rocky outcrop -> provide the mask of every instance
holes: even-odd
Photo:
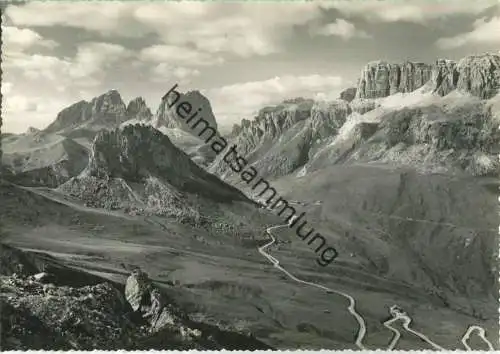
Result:
[[[457,83],[458,79],[458,73],[456,69],[456,62],[451,60],[439,59],[436,63],[433,69],[432,74],[432,83],[433,91],[441,96],[445,96],[456,88]]]
[[[456,106],[432,105],[421,107],[405,107],[384,113],[378,118],[378,122],[349,121],[350,129],[343,127],[342,138],[338,138],[319,153],[313,157],[307,167],[308,171],[324,168],[333,164],[348,164],[356,162],[382,162],[392,165],[403,165],[424,170],[437,171],[449,170],[466,172],[471,175],[481,176],[497,174],[500,166],[497,157],[500,146],[500,134],[491,109],[484,101],[473,101]]]
[[[310,117],[311,111],[314,101],[310,99],[297,98],[284,101],[280,104],[273,106],[268,106],[261,109],[253,120],[243,119],[240,124],[233,126],[233,132],[237,132],[242,135],[249,138],[254,141],[261,139],[274,139],[297,122],[302,121]]]
[[[138,311],[141,307],[141,304],[145,301],[145,297],[150,294],[149,293],[151,289],[151,282],[147,274],[139,270],[135,270],[127,279],[125,287],[125,296],[134,311]]]
[[[111,90],[106,93],[95,98],[90,102],[92,115],[92,119],[94,122],[103,124],[103,125],[115,127],[127,119],[126,114],[126,108],[124,103],[119,93],[115,90]]]
[[[126,299],[134,311],[147,321],[150,332],[157,332],[161,330],[165,327],[175,325],[183,327],[184,317],[179,311],[175,311],[164,294],[157,288],[149,278],[148,274],[139,269],[135,269],[126,281],[125,292]],[[202,332],[194,330],[195,336],[199,337]],[[183,328],[187,334],[187,328]]]
[[[459,61],[456,67],[458,73],[457,88],[458,90],[466,92],[480,98],[485,99],[492,97],[499,92],[500,84],[500,55],[486,54],[485,55],[469,56],[464,58]]]
[[[341,93],[342,100],[328,103],[302,99],[287,100],[278,105],[263,108],[253,120],[242,120],[240,124],[233,127],[230,137],[237,146],[240,156],[244,156],[264,176],[276,177],[288,174],[303,165],[307,168],[352,161],[382,161],[407,164],[412,159],[423,165],[432,160],[433,165],[445,168],[462,169],[474,175],[487,175],[498,169],[498,164],[492,160],[495,149],[490,145],[496,138],[491,116],[481,103],[466,105],[464,100],[455,106],[453,101],[438,104],[437,108],[425,103],[430,91],[445,97],[452,91],[463,92],[483,99],[491,97],[500,85],[499,56],[491,54],[466,57],[457,63],[450,60],[438,60],[434,65],[412,62],[393,64],[381,61],[369,63],[363,70],[357,89],[348,89]],[[399,108],[396,101],[379,99],[398,93],[409,93],[421,88],[422,94],[417,93],[410,105],[426,107],[425,112],[411,111],[415,117],[428,114],[431,118],[421,120],[426,122],[437,121],[412,129],[408,134],[419,134],[424,131],[431,135],[427,138],[408,142],[399,140],[395,145],[380,145],[380,141],[394,138],[393,130],[384,128],[388,122],[379,125],[380,120],[395,121],[405,107],[404,96],[398,98],[402,104]],[[227,178],[233,175],[227,164],[219,159],[211,167],[210,171]],[[339,130],[346,139],[336,139]],[[377,144],[369,141],[375,133]],[[464,114],[475,118],[470,122]],[[346,121],[350,121],[346,129],[342,128]],[[451,117],[459,117],[454,123]],[[478,135],[487,140],[476,139]],[[386,113],[388,118],[379,118]],[[449,109],[456,113],[450,115]]]
[[[126,108],[119,93],[115,90],[111,90],[93,99],[89,102],[83,100],[64,109],[58,114],[56,120],[44,130],[48,133],[71,129],[86,123],[99,126],[108,127],[115,127],[128,119],[126,115]]]
[[[168,137],[152,127],[136,124],[112,131],[104,130],[98,133],[93,143],[89,164],[81,174],[60,186],[58,190],[84,201],[87,206],[110,209],[119,209],[134,214],[149,214],[173,217],[182,223],[186,222],[192,225],[205,224],[205,218],[201,216],[201,210],[209,210],[210,206],[204,207],[204,203],[228,203],[235,201],[249,201],[241,192],[223,182],[194,163],[187,155],[172,144]]]
[[[285,101],[275,106],[269,106],[261,109],[256,117],[252,121],[243,119],[239,125],[233,125],[232,135],[238,136],[238,145],[242,151],[249,151],[260,142],[266,140],[272,140],[280,137],[291,127],[300,122],[304,123],[320,135],[324,137],[332,133],[342,125],[345,118],[351,111],[349,104],[343,100],[335,101],[320,101],[316,102],[310,99],[299,98]]]
[[[128,278],[126,284],[125,291],[129,304],[133,307],[134,311],[146,324],[147,331],[152,338],[169,338],[173,343],[177,342],[187,348],[209,348],[216,349],[227,345],[231,348],[235,349],[235,344],[229,344],[231,336],[234,339],[238,338],[240,342],[236,347],[242,348],[247,346],[250,348],[269,348],[265,345],[245,336],[224,332],[213,326],[198,323],[189,319],[186,313],[179,307],[174,304],[172,299],[168,297],[168,292],[157,287],[145,272],[137,268]],[[227,337],[222,340],[221,335]]]
[[[188,156],[172,144],[169,138],[157,130],[149,126],[135,125],[112,131],[101,131],[95,138],[88,167],[84,172],[101,179],[120,178],[128,182],[142,182],[153,177],[165,181],[182,191],[196,193],[201,195],[215,197],[228,200],[241,199],[242,195],[218,179],[210,175],[191,161]]]
[[[320,101],[316,102],[310,99],[297,98],[291,100],[287,100],[275,106],[269,106],[261,109],[253,121],[242,120],[241,124],[233,127],[234,142],[238,148],[238,153],[254,163],[254,167],[258,170],[261,176],[282,176],[290,173],[305,164],[313,150],[326,139],[334,135],[343,124],[346,118],[351,112],[349,103],[343,100],[331,101]],[[233,174],[226,163],[220,159],[211,167],[211,171],[221,175],[229,176]]]
[[[402,64],[392,64],[382,61],[371,62],[364,67],[359,80],[356,98],[382,98],[399,92],[404,93],[411,92],[421,87],[429,81],[432,91],[443,96],[454,90],[464,92],[483,99],[490,98],[496,94],[500,85],[500,56],[496,54],[485,54],[465,57],[458,62],[444,59],[439,59],[432,65],[421,63],[406,62]]]
[[[351,102],[356,96],[357,89],[355,87],[351,87],[344,90],[340,93],[340,99],[344,100],[348,102]]]
[[[447,94],[455,89],[462,92],[468,93],[474,96],[484,99],[490,98],[497,94],[500,86],[500,56],[493,54],[485,54],[481,55],[469,56],[461,59],[458,63],[450,60],[438,60],[433,70],[432,81],[433,91],[442,96]]]
[[[304,124],[305,120],[310,116],[314,101],[310,99],[294,98],[283,102],[274,106],[268,106],[261,109],[253,120],[243,119],[239,125],[233,126],[233,132],[231,141],[237,145],[239,155],[247,157],[262,144],[266,143],[268,144],[277,139],[289,139],[291,136],[284,136],[289,128],[296,125],[297,123]],[[210,168],[210,172],[222,175],[226,173],[232,174],[226,163],[221,158],[217,158]],[[259,155],[254,155],[253,159],[259,158]],[[261,150],[261,154],[266,152]],[[283,158],[288,158],[284,155]]]
[[[375,99],[361,99],[357,98],[350,102],[350,107],[352,111],[362,115],[366,113],[375,109],[380,106],[380,103]]]
[[[39,253],[26,252],[4,245],[0,245],[1,264],[9,266],[0,268],[1,341],[3,350],[173,350],[268,349],[272,348],[250,336],[224,330],[216,326],[190,320],[186,311],[169,298],[167,294],[156,287],[144,272],[139,287],[135,273],[128,279],[125,288],[120,284],[63,265],[61,260]],[[51,276],[35,276],[34,272],[40,271],[40,266],[48,267],[53,266]],[[135,299],[142,296],[141,306],[137,309]]]
[[[188,124],[185,119],[183,119],[177,114],[176,110],[177,104],[173,106],[176,97],[175,93],[171,93],[167,96],[163,98],[157,111],[155,117],[155,127],[178,128],[188,132],[198,137],[199,129],[191,126],[196,122],[198,118],[202,118],[208,122],[209,126],[217,130],[217,124],[209,100],[202,94],[198,91],[190,91],[184,94],[184,93],[177,91],[181,95],[177,102],[188,101],[192,107],[192,115],[199,109],[201,109],[198,113],[195,119]]]
[[[400,64],[391,64],[384,61],[375,61],[367,64],[363,69],[358,84],[356,95],[357,98],[376,98],[385,97],[400,92],[404,93],[411,92],[423,86],[431,78],[431,66],[423,63],[415,62],[407,62]]]
[[[68,128],[74,127],[90,120],[91,118],[91,112],[92,110],[89,102],[82,100],[64,109],[57,114],[56,120],[45,129],[46,132],[55,132],[63,129]]]
[[[129,102],[126,109],[126,115],[128,119],[134,119],[147,122],[151,121],[153,115],[150,110],[145,101],[143,97],[137,97]]]
[[[398,88],[391,91],[391,94],[399,92],[406,93],[411,92],[421,87],[428,82],[431,77],[431,66],[424,63],[420,63],[406,62],[400,66],[400,70],[399,83]]]
[[[41,130],[38,129],[30,126],[26,131],[26,134],[33,135],[37,135],[41,133]]]
[[[325,139],[335,135],[337,132],[345,122],[347,117],[352,111],[350,105],[346,102],[339,100],[340,101],[326,102],[316,102],[313,106],[311,112],[310,127],[314,133],[314,139]]]

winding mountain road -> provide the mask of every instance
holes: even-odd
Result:
[[[273,266],[282,272],[296,282],[332,292],[347,299],[349,303],[347,310],[351,313],[358,323],[359,327],[355,341],[355,345],[362,350],[367,350],[362,342],[366,334],[366,326],[364,318],[357,312],[355,307],[356,303],[355,299],[349,294],[315,283],[302,280],[296,277],[281,266],[276,258],[264,251],[276,242],[276,240],[271,231],[280,228],[289,228],[288,224],[271,226],[265,230],[271,241],[258,248],[259,253],[271,262]],[[394,322],[401,321],[403,328],[408,332],[416,336],[427,343],[435,349],[440,350],[447,350],[431,340],[425,335],[410,328],[412,319],[405,312],[398,310],[396,304],[390,307],[390,313],[393,317],[382,324],[394,333],[393,337],[386,350],[391,350],[395,348],[401,337],[401,332],[390,325]],[[472,350],[467,342],[472,332],[477,331],[479,336],[488,346],[490,350],[494,350],[493,346],[486,337],[484,328],[472,324],[467,330],[461,340],[462,343],[467,350]]]
[[[489,350],[494,350],[493,346],[486,337],[485,330],[481,327],[475,325],[471,325],[467,330],[461,340],[462,343],[467,350],[472,350],[468,344],[467,345],[467,341],[469,338],[471,333],[475,331],[479,332],[478,333],[478,335],[488,346]]]
[[[356,300],[349,294],[315,283],[302,280],[296,277],[281,266],[276,258],[264,251],[276,242],[276,240],[271,231],[280,228],[289,228],[288,224],[271,226],[265,230],[271,241],[258,248],[259,253],[271,262],[273,266],[285,274],[291,279],[299,283],[311,286],[337,294],[347,299],[349,304],[347,310],[351,313],[358,323],[359,327],[355,341],[355,345],[362,350],[367,350],[363,344],[363,340],[366,334],[366,326],[364,318],[356,311]],[[427,343],[437,350],[447,350],[431,340],[425,335],[410,328],[410,324],[412,320],[407,314],[397,309],[397,305],[393,305],[390,310],[390,314],[394,317],[383,323],[384,326],[394,333],[393,337],[387,348],[389,350],[394,349],[398,343],[401,337],[400,331],[391,326],[392,323],[400,320],[404,329]],[[134,218],[119,212],[114,212],[83,206],[56,196],[41,189],[17,186],[36,193],[51,200],[68,206],[76,210],[111,216],[119,217],[131,220]],[[470,325],[461,339],[463,346],[468,350],[472,350],[467,342],[470,336],[474,332],[478,332],[478,336],[485,342],[490,350],[495,350],[490,341],[486,337],[486,332],[482,327],[475,325]]]

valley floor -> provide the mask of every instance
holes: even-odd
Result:
[[[341,296],[300,284],[286,277],[258,252],[258,245],[242,246],[228,240],[158,218],[134,217],[116,212],[90,209],[46,190],[26,189],[2,185],[2,219],[5,235],[3,241],[15,247],[49,253],[63,260],[65,264],[123,284],[129,272],[126,268],[132,265],[141,267],[182,306],[186,308],[193,319],[238,331],[252,333],[258,339],[276,348],[283,349],[311,348],[354,349],[359,327],[354,317],[349,313],[347,300]],[[398,303],[412,318],[411,328],[425,334],[434,342],[447,349],[465,349],[460,341],[469,325],[480,325],[485,329],[488,340],[498,348],[498,325],[495,314],[488,320],[482,320],[446,307],[437,300],[414,286],[375,276],[345,262],[334,263],[329,270],[318,271],[309,247],[290,237],[290,230],[276,230],[276,236],[292,242],[270,247],[267,252],[280,261],[281,266],[298,278],[351,294],[356,300],[356,308],[366,321],[366,334],[362,342],[367,349],[388,348],[394,333],[382,324],[390,318],[389,307]],[[432,349],[432,346],[402,328],[402,323],[397,321],[391,325],[403,334],[395,349]],[[471,333],[469,345],[475,349],[488,349],[476,333]],[[29,211],[21,209],[19,202],[28,198],[32,203]],[[264,245],[266,226],[262,224],[260,245]],[[497,304],[483,304],[493,310]]]

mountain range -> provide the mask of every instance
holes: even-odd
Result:
[[[335,287],[353,296],[367,321],[373,347],[387,343],[387,308],[395,303],[410,310],[415,325],[453,348],[465,324],[477,322],[497,336],[498,258],[496,201],[500,146],[500,56],[495,54],[471,55],[456,62],[439,59],[434,64],[372,62],[363,67],[356,87],[345,88],[336,100],[318,100],[296,97],[260,109],[255,117],[242,119],[225,138],[290,203],[307,212],[309,222],[337,248],[339,256],[329,267],[316,268],[313,252],[290,232],[281,230],[270,252],[282,266],[299,278]],[[353,348],[354,326],[338,326],[353,321],[343,301],[316,289],[303,289],[282,275],[258,253],[268,240],[268,228],[284,222],[261,205],[255,192],[169,107],[168,97],[163,99],[154,115],[141,96],[126,104],[115,89],[89,100],[78,102],[62,110],[51,125],[42,130],[31,128],[24,134],[2,134],[1,205],[2,242],[26,252],[44,252],[60,258],[64,265],[123,284],[123,263],[146,268],[158,284],[167,281],[180,287],[167,287],[171,300],[202,322],[235,333],[248,333],[258,339],[257,347],[290,348],[313,343],[314,348]],[[206,118],[215,129],[217,125],[209,100],[196,90],[181,94],[195,107],[203,107]],[[422,349],[418,338],[403,338],[409,348]],[[323,307],[337,316],[334,322]],[[13,282],[4,277],[5,285]]]

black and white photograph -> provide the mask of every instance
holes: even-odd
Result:
[[[19,1],[1,2],[0,237],[0,351],[179,350],[313,350],[396,350],[499,351],[500,2],[496,0],[407,0],[213,1]]]

